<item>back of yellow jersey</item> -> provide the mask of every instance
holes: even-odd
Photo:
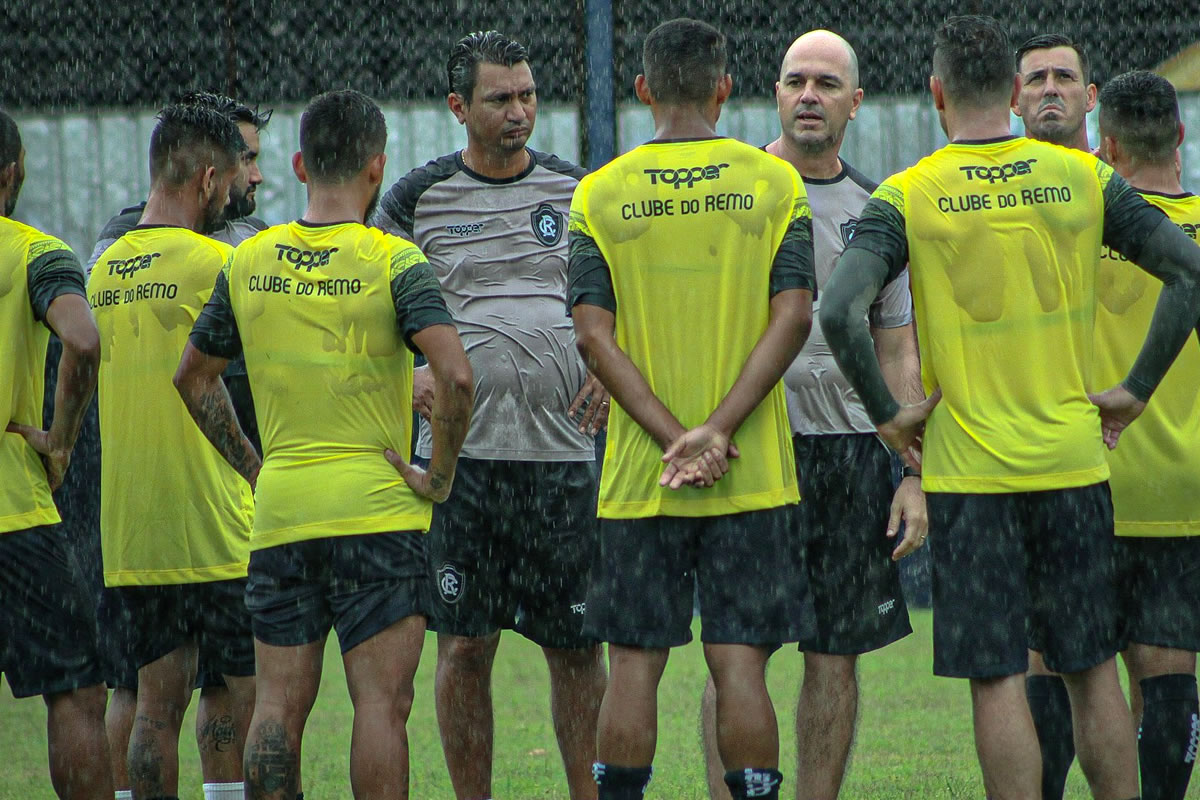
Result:
[[[951,144],[884,182],[873,196],[895,207],[904,218],[925,390],[942,389],[943,399],[931,414],[924,440],[923,488],[936,492],[985,493],[1049,490],[1089,485],[1108,478],[1097,410],[1087,398],[1092,360],[1096,268],[1103,234],[1104,188],[1112,170],[1088,154],[1028,139],[1007,137],[996,141]]]
[[[388,447],[408,458],[411,446],[413,358],[399,329],[391,285],[392,278],[425,259],[414,244],[357,223],[314,225],[298,221],[268,229],[238,246],[227,268],[229,295],[246,361],[264,448],[264,462],[257,484],[253,550],[313,538],[397,530],[428,530],[432,505],[413,493],[383,456]]]
[[[689,428],[703,423],[732,386],[768,322],[773,263],[792,221],[811,218],[803,186],[794,170],[779,159],[735,140],[715,139],[652,142],[639,147],[584,178],[574,194],[570,222],[572,234],[593,239],[610,270],[616,305],[616,341],[645,377],[657,397]],[[660,446],[621,407],[613,403],[599,499],[600,517],[708,516],[769,508],[798,501],[798,496],[783,383],[777,384],[734,436],[742,454],[724,478],[710,489],[685,488],[674,492],[657,486],[662,469]]]
[[[1196,340],[1189,340],[1137,421],[1122,433],[1118,447],[1108,453],[1116,535],[1137,536],[1200,536],[1200,345]],[[1162,283],[1127,260],[1124,256],[1105,246],[1099,265],[1094,387],[1102,391],[1122,381],[1138,356],[1161,292]],[[1200,198],[1189,193],[1177,196],[1140,192],[1147,201],[1160,209],[1195,240],[1200,229]]]
[[[41,260],[59,250],[71,252],[63,242],[17,221],[0,216],[0,368],[3,381],[0,385],[0,423],[6,424],[11,420],[41,428],[44,391],[44,369],[49,333],[47,327],[35,319],[28,287],[30,271]],[[0,533],[60,522],[60,517],[52,499],[45,471],[39,456],[20,435],[0,430]]]
[[[166,225],[134,228],[111,245],[96,261],[87,288],[100,333],[102,358],[98,383],[102,457],[101,474],[101,533],[106,585],[159,585],[231,579],[246,576],[253,501],[249,485],[229,465],[195,425],[172,382],[192,326],[232,248],[189,230]]]

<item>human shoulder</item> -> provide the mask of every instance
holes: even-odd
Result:
[[[372,220],[378,227],[385,227],[390,230],[397,229],[411,234],[417,205],[422,195],[435,185],[451,178],[463,170],[459,156],[456,152],[444,155],[410,171],[395,182],[381,199],[378,210]],[[390,223],[380,226],[379,222]]]
[[[556,155],[543,153],[529,148],[529,152],[535,164],[550,171],[579,181],[589,173],[586,169],[571,162],[561,158]]]

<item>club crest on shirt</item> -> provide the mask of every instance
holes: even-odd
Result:
[[[840,234],[842,238],[844,246],[848,246],[855,232],[857,224],[859,220],[855,218],[849,218],[840,225]]]
[[[543,246],[552,247],[561,241],[564,228],[564,215],[549,203],[545,202],[540,204],[531,214],[531,224],[534,235]]]
[[[461,599],[465,586],[465,576],[453,564],[445,563],[437,570],[437,585],[443,601],[449,604],[455,604]]]

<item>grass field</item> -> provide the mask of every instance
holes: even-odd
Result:
[[[973,748],[967,683],[931,675],[931,616],[927,610],[913,613],[915,635],[861,660],[862,701],[858,736],[843,799],[980,798],[984,797]],[[548,709],[547,672],[538,648],[510,633],[502,641],[495,672],[496,744],[493,790],[503,800],[567,797]],[[706,797],[697,727],[699,698],[704,682],[704,664],[698,642],[673,652],[660,689],[660,729],[656,773],[646,797],[688,800]],[[309,800],[349,799],[348,766],[351,711],[336,643],[330,638],[320,695],[307,728],[303,758],[305,794]],[[0,800],[30,800],[53,797],[47,778],[43,705],[37,700],[14,701],[6,685],[0,696]],[[437,734],[432,691],[435,644],[431,633],[417,678],[417,698],[409,728],[412,745],[412,798],[453,800]],[[781,721],[782,762],[785,775],[784,797],[792,797],[794,738],[790,727],[802,669],[799,653],[786,648],[774,656],[768,678]],[[181,748],[181,797],[190,800],[203,798],[190,711]],[[1077,765],[1070,776],[1067,798],[1089,797]],[[1188,797],[1200,797],[1195,780]]]

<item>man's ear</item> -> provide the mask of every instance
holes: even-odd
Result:
[[[648,84],[644,75],[640,74],[635,77],[635,93],[640,102],[647,106],[651,105],[653,99]]]
[[[368,161],[367,170],[368,181],[373,186],[382,183],[386,161],[386,154],[381,152]]]
[[[717,88],[716,97],[718,105],[724,104],[731,95],[733,85],[732,76],[727,73],[718,81]]]
[[[447,97],[447,105],[457,120],[459,124],[465,124],[468,107],[469,105],[463,96],[452,91]]]
[[[944,112],[945,108],[943,83],[937,75],[931,75],[929,79],[929,85],[932,96],[935,109]]]
[[[302,183],[308,183],[308,178],[301,151],[296,151],[292,158],[292,168],[298,180]]]

